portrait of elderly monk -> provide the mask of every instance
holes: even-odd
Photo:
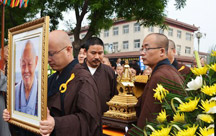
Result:
[[[35,71],[37,64],[38,60],[38,56],[37,56],[33,46],[33,43],[29,41],[27,41],[21,55],[20,62],[21,73],[22,79],[16,84],[15,89],[15,110],[21,112],[36,116],[38,115],[38,81],[36,77]]]

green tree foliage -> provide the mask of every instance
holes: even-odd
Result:
[[[63,2],[58,1],[60,0],[39,0],[41,1],[35,0],[29,0],[28,7],[26,8],[23,7],[23,8],[16,7],[12,8],[8,6],[5,6],[5,41],[7,41],[8,35],[8,29],[9,29],[18,25],[20,25],[26,22],[31,21],[35,19],[40,18],[44,16],[50,16],[50,30],[53,30],[57,28],[59,23],[59,19],[61,20],[63,19],[62,12],[63,11],[65,11],[67,7],[67,3],[63,1]],[[0,19],[2,15],[2,9],[0,12]],[[2,24],[2,22],[0,25],[0,29]],[[4,43],[7,44],[7,43],[8,42]]]

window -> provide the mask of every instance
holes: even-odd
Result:
[[[191,47],[185,47],[185,54],[190,54],[191,52]]]
[[[134,32],[139,32],[140,30],[140,24],[139,23],[135,23],[134,26]]]
[[[173,36],[173,29],[171,28],[169,28],[168,32],[168,36]]]
[[[105,51],[109,51],[109,44],[107,43],[104,44],[104,49]]]
[[[123,28],[123,34],[129,33],[129,25],[124,25]]]
[[[118,27],[114,27],[113,30],[113,35],[118,35]]]
[[[72,43],[74,40],[74,36],[71,36],[70,39]]]
[[[191,41],[191,39],[192,35],[190,33],[186,33],[186,40]]]
[[[181,39],[181,31],[179,30],[177,30],[177,38]]]
[[[109,30],[104,30],[104,37],[108,37],[109,35]]]
[[[128,41],[123,41],[123,49],[128,49]]]
[[[140,48],[140,39],[136,39],[138,40],[134,40],[134,48]]]
[[[116,52],[118,51],[118,42],[114,42],[113,45],[113,51]]]
[[[151,25],[148,29],[149,32],[154,32],[154,27],[152,26]]]
[[[81,37],[82,40],[85,36],[85,34],[82,34]]]
[[[178,55],[180,55],[181,51],[181,45],[177,45],[176,50]]]
[[[164,34],[164,29],[160,28],[159,31],[160,34]]]

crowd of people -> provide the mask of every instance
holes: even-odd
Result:
[[[73,55],[73,47],[67,33],[60,30],[55,30],[49,33],[49,37],[48,62],[52,69],[57,72],[48,77],[47,119],[40,121],[40,135],[63,136],[102,136],[102,114],[108,110],[108,105],[106,104],[117,92],[116,86],[117,86],[116,78],[123,73],[124,67],[124,62],[119,58],[114,62],[110,62],[108,58],[104,57],[104,43],[100,38],[96,37],[89,38],[81,47],[77,59]],[[137,126],[142,129],[146,125],[146,121],[150,121],[154,119],[156,113],[161,111],[161,105],[154,103],[158,101],[153,98],[153,89],[156,88],[158,83],[167,82],[162,79],[165,78],[171,80],[177,83],[183,83],[184,79],[184,75],[188,74],[191,70],[186,66],[178,63],[174,56],[175,56],[175,43],[167,38],[164,34],[153,33],[145,36],[140,52],[143,62],[146,67],[145,71],[141,71],[139,66],[134,59],[130,64],[130,71],[133,76],[142,74],[149,76],[149,79],[143,90],[143,93],[138,100],[136,107],[137,121]],[[35,99],[30,97],[34,95],[32,89],[34,85],[35,78],[34,74],[25,75],[25,74],[34,70],[37,64],[37,57],[34,52],[32,47],[32,43],[27,43],[22,54],[22,58],[21,62],[25,62],[24,57],[32,58],[32,67],[28,68],[21,64],[21,69],[24,70],[22,80],[23,84],[21,89],[15,89],[17,95],[18,105],[15,110],[33,115],[37,115],[37,103],[36,105],[25,103],[25,107],[20,106],[19,102],[27,102],[31,99]],[[8,128],[4,128],[3,132],[0,128],[0,135],[6,136],[11,134],[13,135],[26,136],[39,135],[13,125],[10,125],[10,132]],[[10,120],[10,114],[1,101],[0,106],[2,117],[0,120],[0,126],[4,126],[2,124],[8,125],[6,122]],[[5,92],[6,92],[6,76],[0,70],[0,92]],[[74,73],[74,80],[70,80],[64,93],[59,90],[61,84],[66,83]],[[25,100],[19,100],[18,96],[22,96],[21,90],[24,92],[28,92],[28,95],[24,93],[22,98]],[[175,90],[169,90],[172,92],[177,94],[182,93]],[[5,97],[1,98],[3,95],[0,93],[0,101],[5,100]],[[17,84],[15,88],[20,88],[21,84]],[[31,112],[27,110],[29,106],[32,110]],[[25,79],[25,78],[31,75],[31,78]],[[127,131],[125,135],[129,135]]]

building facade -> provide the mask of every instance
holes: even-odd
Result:
[[[159,27],[155,26],[149,27],[144,27],[140,25],[137,21],[127,21],[123,19],[116,20],[111,28],[107,30],[102,29],[99,35],[99,36],[103,41],[105,46],[105,50],[109,53],[126,52],[139,51],[142,45],[142,40],[143,42],[144,37],[151,33],[161,33],[165,34],[168,38],[172,40],[176,43],[177,55],[180,56],[193,56],[194,44],[194,32],[198,30],[198,28],[193,25],[191,25],[175,20],[169,18],[165,18],[165,22],[169,28],[164,30]],[[86,29],[80,33],[80,38],[82,38],[85,36],[87,27],[83,27]],[[70,35],[71,39],[72,42],[73,40],[73,35]]]

